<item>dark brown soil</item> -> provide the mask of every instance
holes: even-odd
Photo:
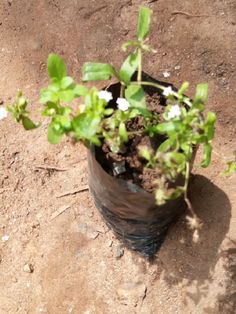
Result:
[[[102,149],[97,149],[97,157],[107,172],[116,177],[138,185],[148,192],[153,192],[156,188],[155,179],[159,178],[159,172],[154,169],[144,167],[147,165],[147,161],[139,156],[139,147],[146,146],[154,151],[155,151],[162,142],[165,139],[161,136],[151,138],[147,135],[143,134],[137,134],[132,137],[124,148],[123,152],[115,153],[111,152],[107,143],[103,143]],[[163,104],[163,97],[156,93],[152,95],[146,95],[146,105],[150,112],[160,114],[164,112],[166,103]],[[127,122],[126,126],[128,132],[139,132],[143,130],[143,117],[139,116]],[[152,124],[158,123],[155,119]]]

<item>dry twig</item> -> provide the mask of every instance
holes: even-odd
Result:
[[[54,166],[48,165],[40,165],[35,167],[37,169],[39,169],[52,171],[65,172],[63,171],[67,171],[70,169],[66,168],[62,168]]]
[[[51,215],[50,220],[53,220],[64,212],[72,206],[70,205],[65,205],[61,207],[57,210]]]
[[[209,15],[199,15],[201,14],[197,15],[199,14],[194,15],[196,14],[192,14],[182,11],[175,11],[170,14],[172,15],[184,15],[188,17],[209,17]]]
[[[72,195],[83,192],[90,190],[89,189],[87,185],[81,188],[65,192],[65,193],[57,195],[56,198],[59,198],[64,197],[70,195]]]

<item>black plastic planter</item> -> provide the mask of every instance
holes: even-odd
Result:
[[[105,220],[108,226],[111,227],[117,237],[129,248],[139,252],[145,257],[152,258],[158,250],[163,242],[167,233],[169,226],[182,214],[186,207],[183,197],[168,202],[162,206],[157,206],[155,202],[155,198],[153,194],[147,192],[138,186],[112,176],[105,167],[98,162],[97,154],[95,149],[91,148],[88,152],[89,178],[89,186],[95,202],[95,204]],[[112,92],[114,100],[119,96],[120,83],[109,86],[108,90]],[[156,82],[165,86],[172,85],[158,81],[144,74],[143,80]],[[146,87],[144,91],[150,95],[156,93],[160,93],[159,89]],[[165,99],[163,99],[163,104],[165,103]]]

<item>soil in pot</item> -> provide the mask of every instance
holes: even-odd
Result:
[[[138,146],[147,146],[155,151],[165,139],[164,137],[160,135],[152,138],[146,135],[133,135],[127,144],[124,152],[120,153],[115,153],[111,152],[108,145],[104,142],[101,148],[96,148],[96,155],[98,160],[105,170],[111,175],[137,185],[148,192],[154,192],[156,188],[155,181],[161,174],[155,169],[145,167],[146,161],[139,156],[138,151]],[[165,111],[166,100],[157,93],[152,94],[154,95],[146,95],[146,104],[148,109],[154,113],[161,114]],[[143,117],[137,117],[126,124],[127,131],[132,132],[143,130]]]

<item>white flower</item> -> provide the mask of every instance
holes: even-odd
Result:
[[[124,111],[128,110],[129,106],[130,106],[128,101],[124,98],[118,98],[117,100],[118,108],[119,110]]]
[[[6,107],[0,107],[0,120],[1,120],[7,117],[8,113],[6,109],[4,108]]]
[[[178,117],[181,115],[181,110],[179,106],[180,105],[175,105],[171,107],[168,113],[168,118],[171,119]]]
[[[106,100],[104,101],[108,102],[113,99],[112,94],[113,93],[103,90],[102,90],[98,92],[98,95],[99,99]]]
[[[163,71],[163,76],[166,78],[170,77],[171,73],[170,75],[170,72],[166,71],[164,73]]]
[[[171,86],[170,86],[166,88],[164,88],[163,93],[163,95],[167,97],[174,94],[174,91],[173,91]]]

